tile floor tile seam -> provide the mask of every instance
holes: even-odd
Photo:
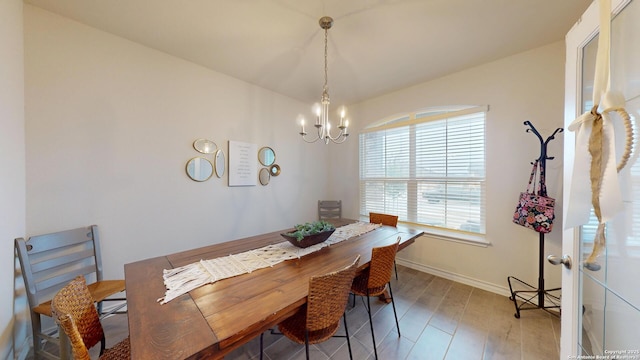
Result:
[[[462,322],[462,319],[464,319],[464,314],[466,313],[468,306],[469,308],[469,303],[471,300],[471,293],[472,295],[475,288],[472,287],[470,293],[469,291],[469,295],[464,303],[464,307],[463,307],[461,312],[460,313],[460,317],[457,322],[455,330],[454,330],[452,335],[455,336],[455,335],[458,330],[458,328]]]
[[[405,289],[408,287],[413,290],[413,286],[417,285],[421,285],[421,290],[422,288],[421,294],[425,292],[427,288],[432,282],[435,277],[433,277],[426,281],[422,281],[425,279],[417,279],[416,281],[412,281],[415,279],[411,279],[408,281],[399,280],[395,281],[394,288],[397,284],[398,286],[398,290],[400,294],[404,294]]]
[[[365,347],[367,346],[355,336],[360,331],[366,331],[362,329],[364,329],[365,327],[368,332],[369,326],[369,322],[368,320],[365,322],[359,327],[356,330],[352,331],[350,329],[350,338],[352,342],[354,338],[356,340]]]
[[[481,320],[474,319],[474,315],[476,315],[473,310],[477,310],[478,303],[474,303],[474,293],[478,293],[482,294],[484,290],[473,288],[469,296],[468,301],[466,305],[460,320],[459,324],[464,323],[468,325],[479,325],[484,332],[489,333],[490,331],[489,325],[493,319],[499,317],[500,315],[494,312],[486,311],[490,306],[491,302],[485,302],[481,304],[481,309],[485,309],[484,311],[480,312],[481,316]],[[478,324],[477,321],[481,322]]]
[[[366,344],[362,341],[354,336],[352,337],[352,341],[354,340],[358,342],[364,349],[367,349],[367,360],[373,353],[373,349],[369,349],[368,346],[370,346],[370,343]]]
[[[263,351],[266,356],[267,354],[268,349],[269,349],[275,345],[280,341],[282,340],[282,337],[268,344],[264,344],[263,347]]]
[[[482,348],[482,354],[484,355],[487,350],[487,344],[489,335],[488,331],[485,330],[484,333],[484,338]]]
[[[521,318],[518,318],[519,321],[517,322],[519,327],[520,335],[519,341],[520,343],[520,359],[523,360],[525,355],[524,352],[524,348],[523,344],[524,340],[524,334],[523,327],[522,323]]]
[[[429,286],[435,278],[435,276],[428,277],[427,283],[423,283],[422,281],[416,281],[422,285],[419,291],[414,294],[415,296],[411,298],[411,300],[407,301],[407,308],[403,313],[399,315],[398,321],[400,322],[409,314],[409,310],[417,303],[419,298],[425,293],[426,293]],[[396,291],[401,295],[403,295],[406,288],[411,285],[412,281],[419,277],[416,275],[406,282],[402,282],[402,280],[398,280],[394,286],[400,290]],[[401,336],[404,340],[412,344],[409,350],[405,359],[409,356],[417,343],[404,336]],[[432,312],[421,331],[417,338],[421,337],[427,327],[428,322],[433,314]],[[392,333],[396,333],[393,328],[386,336],[391,336]]]
[[[444,352],[442,360],[445,360],[453,342],[454,336],[452,335],[451,339],[448,344],[447,343],[446,350]]]
[[[407,358],[416,344],[416,343],[409,339],[403,336],[397,339],[402,339],[407,342],[411,343],[411,347],[409,349],[406,353],[408,354],[403,357],[404,358],[395,358],[392,360],[402,360]],[[378,352],[379,354],[383,353],[386,348],[384,347],[382,348],[378,348]],[[391,331],[383,340],[382,343],[384,343],[384,340],[389,336],[396,333],[395,331]],[[385,360],[389,358],[387,358],[382,359]]]
[[[427,325],[416,342],[414,346],[414,347],[419,345],[424,338],[422,337],[425,332],[430,330],[434,331],[434,330],[440,333],[446,335],[444,336],[449,338],[448,339],[445,343],[446,343],[446,347],[443,352],[441,360],[445,357],[448,350],[451,345],[453,338],[453,336],[442,330],[432,325]],[[412,351],[410,351],[409,355],[411,355],[413,349],[412,347]],[[434,335],[432,334],[427,334],[430,335]]]
[[[453,281],[451,280],[446,279],[442,278],[438,278],[433,280],[426,289],[430,289],[433,286],[433,289],[431,289],[434,293],[440,291],[443,297],[451,290],[451,288]]]
[[[349,338],[354,339],[360,343],[363,347],[367,349],[372,344],[366,344],[354,335],[361,330],[366,327],[368,329],[362,331],[369,331],[370,326],[368,320],[362,324],[359,328],[352,333],[350,329],[350,334],[354,334]],[[377,311],[372,314],[372,319],[376,320],[375,319],[376,315],[378,315],[386,306],[392,304],[383,304],[383,306],[379,307]],[[381,341],[392,333],[396,333],[395,330],[395,326],[385,333],[384,333],[379,341]],[[416,343],[407,338],[403,337],[406,340],[414,344]],[[369,355],[373,354],[373,349],[370,349]],[[362,305],[366,307],[366,303]],[[378,338],[379,335],[375,336]]]
[[[419,339],[428,327],[429,325],[429,323],[434,314],[434,312],[431,312],[431,313],[424,323],[424,325],[421,330],[419,334],[416,337],[416,341],[414,341],[404,336],[403,337],[407,340],[413,342],[414,344],[417,343],[417,339]],[[402,320],[403,319],[399,319],[400,324]]]
[[[522,317],[518,318],[518,324],[520,328],[520,358],[521,360],[525,360],[526,358],[525,349],[525,332],[523,328],[522,329],[523,325]],[[551,327],[553,332],[554,342],[558,343],[558,339],[556,335],[556,331],[553,329],[553,325],[551,325]],[[553,314],[549,314],[545,311],[540,309],[532,309],[531,313],[533,313],[537,310],[539,311],[543,311],[544,314],[548,316],[554,316]],[[558,350],[558,355],[560,352],[560,350]]]
[[[298,351],[294,351],[291,355],[287,357],[287,360],[289,360],[293,359],[302,351],[304,351],[304,348],[300,349]]]
[[[426,324],[434,326],[434,327],[443,332],[448,333],[446,330],[432,324],[431,325],[431,321],[435,315],[439,313],[439,311],[445,300],[451,288],[451,284],[449,284],[446,291],[440,296],[437,305],[433,310],[433,312]]]
[[[419,296],[412,293],[418,291],[420,295],[425,291],[426,285],[421,281],[415,283],[415,285],[413,281],[394,280],[393,278],[391,284],[392,282],[393,289],[396,294],[401,297],[405,296],[409,294],[414,295],[416,299]]]
[[[343,346],[348,347],[347,343],[345,338],[341,337],[340,339],[344,339],[344,343],[337,347],[335,351],[330,354],[322,349],[318,344],[310,344],[310,350],[313,349],[321,353],[329,359],[333,359],[333,356],[337,354]],[[295,352],[288,358],[291,359],[297,356],[301,352],[305,350],[304,346],[298,351]],[[364,346],[361,341],[359,341],[350,331],[350,340],[353,346],[354,339],[360,343]],[[287,338],[283,336],[283,337],[277,341],[287,341]],[[345,334],[337,334],[342,336]],[[275,345],[276,342],[270,345]],[[369,324],[367,322],[365,325]]]
[[[427,285],[423,287],[422,288],[419,292],[420,293],[416,293],[415,296],[411,297],[409,301],[406,301],[412,305],[416,303],[421,296],[427,291],[428,285]],[[398,291],[398,296],[400,297],[404,295],[406,295],[406,293],[402,291]]]
[[[318,351],[325,355],[328,359],[332,359],[333,355],[335,355],[342,347],[342,345],[341,345],[331,354],[329,354],[322,349],[321,347],[317,346],[317,344],[314,344],[309,346],[312,346]],[[345,338],[345,344],[344,344],[346,347],[346,340]]]
[[[415,304],[418,306],[423,307],[436,314],[440,308],[443,304],[445,297],[432,294],[428,294],[429,297],[424,296],[416,300]]]
[[[556,348],[559,354],[561,353],[560,334],[559,335],[555,326],[552,326],[553,333],[556,344]]]
[[[282,335],[275,341],[268,346],[264,348],[265,354],[266,355],[268,355],[267,352],[268,349],[278,345],[278,343],[286,342],[290,342],[295,345],[300,345],[285,337],[287,336]],[[303,347],[292,353],[287,359],[291,359],[292,358],[301,351],[305,350],[304,349],[304,344]],[[272,359],[275,360],[277,359]]]
[[[443,308],[445,301],[446,297],[447,299],[448,290],[441,298],[433,312],[426,325],[430,325],[439,330],[452,336],[456,331],[450,331],[441,327],[437,325],[437,321],[435,324],[432,322],[436,317],[436,321],[442,318],[436,316],[440,315],[441,316],[445,315],[446,319],[451,317],[445,312],[447,310]],[[456,327],[458,326],[457,324],[460,320],[456,320]]]
[[[444,354],[443,360],[446,359],[452,344],[455,342],[453,340],[458,335],[458,331],[463,319],[471,298],[471,296],[475,288],[471,287],[471,291],[468,297],[459,319],[457,322],[455,329],[451,335],[452,336],[452,340],[450,341]],[[484,338],[482,347],[482,351],[483,357],[485,352],[488,335],[488,330],[483,330]],[[432,325],[435,328],[447,333],[446,331],[437,327]]]
[[[485,331],[484,336],[484,337],[482,341],[482,350],[478,353],[482,354],[481,357],[482,359],[487,349],[487,341],[488,335]],[[454,344],[455,336],[454,336],[450,342],[445,353],[444,359],[446,359],[448,355],[452,345]]]
[[[414,342],[406,338],[404,338],[408,341],[411,341],[413,344],[407,353],[407,356],[403,357],[406,359],[413,353],[413,349],[418,345],[418,341]],[[424,334],[424,329],[423,329],[418,338],[419,339],[422,334],[423,332]],[[402,359],[397,359],[400,360]]]

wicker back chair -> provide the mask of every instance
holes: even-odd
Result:
[[[380,213],[376,213],[370,212],[369,215],[369,222],[375,224],[379,224],[391,226],[396,227],[397,225],[398,220],[398,216],[394,215],[384,214]]]
[[[370,297],[381,295],[388,287],[399,337],[400,333],[398,320],[390,282],[396,253],[401,239],[399,236],[396,242],[387,246],[373,248],[371,260],[369,268],[360,275],[356,276],[351,287],[351,291],[356,295],[366,297],[368,303],[366,303],[373,342],[374,352],[375,357],[377,360],[377,351],[371,312]]]
[[[301,307],[296,313],[279,324],[278,328],[282,334],[296,343],[305,344],[306,358],[309,359],[309,344],[314,344],[322,342],[332,337],[344,337],[335,335],[339,327],[341,316],[343,319],[350,359],[352,355],[345,311],[349,296],[351,286],[360,258],[359,254],[351,264],[340,270],[323,275],[314,276],[309,279],[309,293],[306,305]],[[263,340],[261,335],[261,349],[260,356],[262,360]]]
[[[369,215],[369,222],[375,224],[380,224],[390,226],[397,227],[398,217],[397,215],[392,215],[380,213],[376,213],[370,212]],[[398,276],[396,263],[394,258],[394,268],[396,280],[398,280]]]
[[[84,277],[78,276],[56,294],[53,298],[51,304],[53,317],[70,340],[73,357],[77,360],[91,360],[88,349],[100,342],[100,359],[130,359],[130,346],[128,337],[113,347],[105,351],[105,340],[104,331],[94,301],[88,288]]]

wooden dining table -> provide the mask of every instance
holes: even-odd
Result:
[[[163,297],[166,289],[163,280],[163,271],[207,259],[211,259],[239,253],[284,241],[280,234],[289,230],[278,231],[125,264],[125,273],[128,319],[132,359],[219,359],[293,314],[306,303],[309,277],[337,270],[351,263],[357,255],[361,256],[358,272],[365,270],[369,265],[372,248],[392,244],[400,235],[401,239],[399,250],[407,247],[422,235],[421,231],[398,227],[382,226],[372,231],[332,245],[298,259],[288,260],[276,265],[202,286],[165,304],[160,304],[157,299]],[[337,227],[356,221],[347,219],[330,220]]]

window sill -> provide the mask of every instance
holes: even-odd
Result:
[[[412,223],[399,223],[399,226],[411,228],[423,231],[425,236],[440,240],[453,242],[482,247],[488,247],[492,244],[486,240],[486,235],[482,234],[477,234],[460,231],[440,229],[432,227],[419,225]]]
[[[486,234],[478,234],[461,231],[452,230],[448,230],[412,223],[399,221],[398,227],[402,228],[402,227],[419,230],[424,232],[424,236],[440,240],[487,248],[486,247],[493,245],[486,240]],[[360,220],[365,222],[369,221],[368,217],[361,216]]]

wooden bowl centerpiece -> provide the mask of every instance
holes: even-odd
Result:
[[[314,222],[296,225],[294,231],[287,233],[282,233],[281,236],[288,240],[293,245],[301,248],[305,248],[322,242],[327,240],[335,230],[335,226],[323,220]]]

